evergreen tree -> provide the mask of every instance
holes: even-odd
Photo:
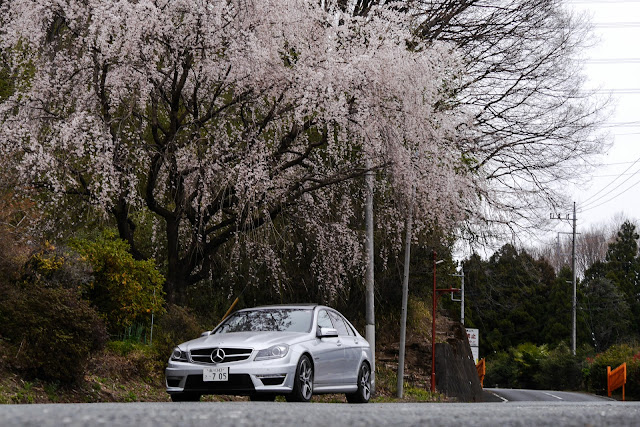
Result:
[[[601,264],[594,264],[585,275],[592,278],[606,278],[621,292],[630,310],[631,332],[636,335],[640,335],[640,260],[638,254],[638,241],[640,237],[636,231],[636,226],[629,221],[625,221],[618,232],[615,241],[609,244],[605,261]],[[617,294],[612,292],[608,297],[615,299]]]
[[[476,254],[465,262],[465,284],[468,324],[481,329],[480,352],[486,354],[508,349],[521,343],[530,342],[542,345],[545,341],[544,333],[547,314],[547,303],[555,276],[552,268],[545,260],[536,260],[524,250],[520,251],[507,243],[487,261],[482,261]]]
[[[602,352],[612,345],[628,338],[631,324],[631,312],[623,294],[613,281],[603,277],[593,277],[586,280],[583,285],[584,295],[581,301],[580,307],[586,321],[586,329],[597,352]]]

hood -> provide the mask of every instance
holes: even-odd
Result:
[[[234,333],[217,334],[201,337],[197,339],[189,341],[180,345],[183,350],[190,350],[202,348],[226,347],[262,349],[275,345],[283,343],[291,345],[314,338],[310,333],[288,332],[238,332]]]

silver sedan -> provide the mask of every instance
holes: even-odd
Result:
[[[227,318],[212,331],[204,333],[200,338],[183,343],[174,349],[166,369],[166,387],[173,401],[198,401],[203,394],[248,395],[253,400],[274,400],[276,395],[284,395],[288,401],[309,401],[313,394],[344,393],[350,403],[367,403],[375,386],[371,372],[372,356],[369,344],[341,314],[329,307],[317,305],[282,305],[251,308],[237,311]]]

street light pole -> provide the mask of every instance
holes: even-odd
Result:
[[[366,230],[365,235],[366,270],[365,274],[366,294],[365,327],[365,339],[369,342],[372,354],[371,367],[371,375],[373,380],[375,377],[375,351],[376,347],[375,342],[374,287],[374,257],[373,208],[374,177],[370,161],[367,160],[366,165],[367,171],[365,175],[365,187],[366,191],[365,208],[365,226]]]
[[[437,305],[436,272],[436,267],[437,263],[436,258],[436,252],[434,249],[433,254],[433,282],[432,305],[432,349],[431,382],[431,392],[435,392],[435,352],[436,330],[436,309]]]
[[[464,317],[465,303],[465,293],[464,274],[464,270],[463,263],[461,263],[461,274],[453,274],[452,276],[461,278],[461,295],[460,299],[455,299],[451,294],[451,300],[455,302],[461,302],[460,313],[460,321],[463,326],[465,321]]]
[[[575,357],[576,353],[576,311],[577,307],[576,276],[576,204],[574,201],[573,208],[573,228],[572,251],[572,286],[573,290],[572,301],[572,353]]]
[[[404,374],[405,356],[406,334],[407,311],[408,295],[408,288],[410,256],[412,229],[413,204],[411,200],[409,207],[405,224],[405,248],[404,271],[402,290],[401,324],[397,380],[397,398],[403,398]]]

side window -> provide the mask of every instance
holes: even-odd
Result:
[[[338,332],[338,334],[344,336],[349,335],[353,335],[353,333],[342,318],[341,316],[336,313],[331,312],[330,314],[333,321]]]
[[[334,327],[328,314],[326,310],[320,310],[318,314],[318,321],[317,323],[319,328],[334,328]]]

